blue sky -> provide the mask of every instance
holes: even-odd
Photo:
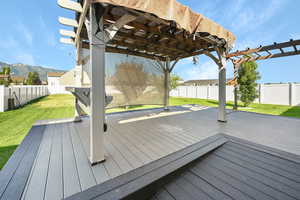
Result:
[[[0,22],[1,29],[0,34],[0,61],[11,63],[21,63],[46,66],[66,70],[71,69],[74,65],[75,53],[74,49],[70,46],[59,43],[59,35],[58,30],[61,28],[67,28],[59,24],[57,20],[58,16],[68,17],[73,18],[74,14],[58,7],[55,0],[30,0],[25,3],[15,0],[10,1],[3,1],[1,5]],[[299,14],[300,1],[296,0],[191,0],[178,0],[182,3],[220,24],[235,34],[237,38],[235,48],[240,49],[270,44],[274,42],[284,42],[291,38],[300,39],[300,12]],[[260,71],[262,78],[259,82],[300,82],[300,56],[294,56],[290,57],[272,59],[258,62]],[[190,59],[185,59],[179,62],[175,68],[174,72],[186,80],[191,79],[198,79],[217,78],[217,66],[205,56],[200,56],[200,63],[197,65],[193,65]],[[232,67],[229,63],[227,77],[232,77]]]

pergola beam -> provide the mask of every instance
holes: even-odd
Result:
[[[67,30],[63,29],[60,29],[59,32],[62,36],[67,36],[68,37],[75,38],[76,35],[74,31]]]
[[[230,58],[242,55],[248,55],[257,52],[261,52],[266,51],[266,52],[277,49],[281,49],[295,46],[300,45],[300,40],[289,40],[291,41],[280,43],[274,43],[273,45],[261,46],[257,48],[251,49],[247,49],[242,51],[238,51],[231,53],[226,56],[228,58]]]
[[[59,17],[58,20],[60,24],[67,26],[69,26],[77,28],[78,26],[78,22],[75,20],[68,18],[63,17]]]

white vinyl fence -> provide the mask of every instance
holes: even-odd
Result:
[[[6,87],[2,85],[0,85],[0,112],[3,112],[9,108],[9,101],[13,101],[15,106],[17,107],[21,105],[23,105],[31,101],[40,97],[45,96],[49,94],[48,87],[48,86],[41,85],[35,86],[12,86]],[[14,100],[9,100],[9,99],[13,99]]]
[[[259,84],[258,87],[259,97],[255,101],[256,103],[267,104],[290,105],[293,106],[300,106],[300,84],[289,83],[287,84]],[[207,99],[218,100],[218,86],[213,86],[207,85],[209,86],[180,86],[174,90],[170,91],[170,96],[177,97],[198,98],[203,99]],[[226,101],[234,101],[234,86],[226,86]]]

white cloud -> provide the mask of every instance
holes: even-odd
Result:
[[[35,65],[35,61],[33,55],[27,53],[23,53],[18,55],[15,57],[16,62],[25,64],[34,65]]]
[[[235,20],[232,22],[231,26],[233,31],[237,31],[246,32],[253,30],[267,22],[281,9],[283,8],[283,6],[286,2],[286,0],[276,0],[278,1],[274,1],[271,3],[267,2],[265,6],[262,2],[258,7],[257,4],[252,4],[255,6],[248,6],[241,10],[242,9],[237,9],[236,11]]]

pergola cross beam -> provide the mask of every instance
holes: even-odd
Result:
[[[237,93],[238,85],[236,80],[237,80],[238,73],[237,73],[239,68],[243,63],[253,61],[264,60],[274,58],[286,57],[289,56],[300,55],[300,51],[297,49],[297,45],[300,45],[300,40],[295,40],[291,39],[290,41],[281,43],[273,43],[272,45],[262,46],[257,47],[259,48],[254,48],[252,49],[248,48],[245,50],[240,51],[236,51],[232,53],[227,54],[226,58],[232,61],[232,62],[234,66],[234,79],[236,83],[235,82],[234,89],[234,109],[237,109]],[[280,52],[278,53],[273,53],[270,51],[278,50]],[[289,50],[284,52],[283,48],[289,48]],[[268,55],[261,55],[261,53],[264,53]]]

